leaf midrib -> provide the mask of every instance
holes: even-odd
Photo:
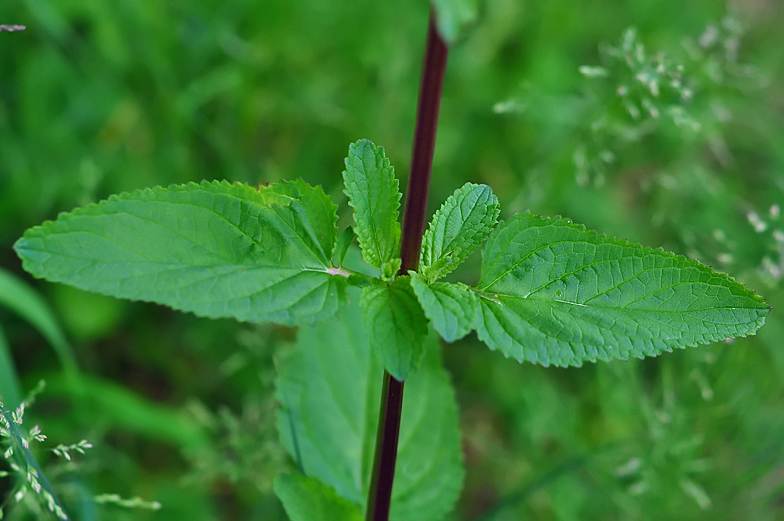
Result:
[[[280,264],[263,264],[251,263],[245,264],[230,262],[228,259],[225,264],[193,264],[152,261],[146,259],[142,261],[116,261],[90,260],[88,266],[96,264],[107,266],[114,266],[148,264],[158,266],[167,269],[181,269],[185,268],[202,269],[206,269],[226,267],[235,267],[241,270],[251,268],[265,268],[279,270],[290,270],[298,272],[313,272],[330,274],[327,267],[322,268],[304,266],[300,267],[294,266],[288,266]],[[29,251],[36,251],[48,254],[51,257],[60,257],[78,260],[85,261],[85,258],[80,256],[61,253],[54,254],[44,249],[35,248],[27,246],[22,249]],[[94,232],[80,230],[78,231],[61,233],[58,235],[64,235],[70,233],[96,233]],[[110,241],[120,247],[137,254],[139,252],[134,252],[125,247],[121,244]],[[103,235],[98,236],[105,238]],[[222,257],[220,254],[215,255]]]
[[[485,301],[493,302],[493,298],[488,297],[495,297],[535,301],[547,303],[550,302],[558,302],[573,305],[579,307],[620,310],[632,312],[644,312],[681,313],[687,313],[712,310],[761,310],[764,308],[748,307],[729,307],[719,308],[715,307],[697,308],[682,310],[669,310],[641,308],[629,308],[618,306],[606,306],[594,304],[588,304],[558,299],[549,299],[532,297],[531,294],[524,296],[512,294],[490,292],[482,290],[471,288],[476,293]]]
[[[391,167],[384,168],[384,159],[380,169],[376,164],[375,159],[377,159],[376,151],[373,151],[374,161],[371,167],[374,175],[356,175],[352,183],[357,188],[356,195],[364,204],[366,219],[361,219],[366,223],[364,227],[358,222],[357,231],[358,235],[364,235],[363,231],[367,232],[366,238],[373,246],[373,253],[377,258],[379,266],[395,257],[395,226],[397,222],[397,209],[395,205],[395,194],[399,192],[399,187]],[[379,178],[379,183],[375,187],[379,194],[378,198],[371,197],[371,178]],[[349,196],[349,204],[359,213],[359,205],[355,205]],[[364,160],[360,158],[363,173],[367,172]],[[391,205],[387,203],[386,195],[391,195]],[[364,190],[359,187],[359,183],[364,184]],[[377,222],[374,217],[379,217]]]
[[[97,217],[113,215],[122,215],[143,221],[166,230],[190,244],[203,249],[209,253],[225,260],[227,265],[234,266],[250,266],[301,269],[308,271],[321,271],[312,266],[291,267],[280,264],[272,265],[249,263],[248,264],[233,262],[219,251],[209,249],[204,245],[194,241],[177,229],[173,229],[155,220],[123,210],[119,211],[103,213],[95,215],[85,214],[76,216],[72,218],[87,217]],[[234,228],[244,237],[263,252],[263,245],[240,227],[212,208],[191,203],[163,201],[156,200],[157,203],[191,206],[209,211]],[[58,231],[55,235],[64,236],[75,234],[92,234],[117,246],[135,255],[144,256],[138,252],[119,242],[94,230],[86,229],[72,229],[65,231]],[[287,221],[277,213],[275,205],[270,205],[270,209],[274,211],[282,223],[298,237],[303,247],[314,256],[320,267],[329,268],[328,264],[323,263],[319,257],[321,252],[316,252],[306,244]],[[176,265],[200,267],[208,267],[223,266],[219,264],[189,264],[185,263],[177,264],[146,260],[147,263],[163,265]],[[25,249],[47,253],[52,256],[56,256],[80,260],[85,258],[74,255],[68,255],[60,253],[54,254],[43,249],[32,248],[28,246]],[[122,264],[103,261],[99,261],[105,264]],[[131,200],[146,203],[153,201]],[[37,237],[45,241],[47,236]],[[235,197],[240,202],[246,201]],[[320,244],[317,240],[315,244]]]
[[[565,273],[556,278],[547,281],[543,284],[533,289],[526,295],[517,295],[503,294],[487,290],[518,267],[526,260],[539,251],[553,245],[566,243],[573,244],[577,243],[597,246],[611,244],[611,242],[602,242],[598,244],[585,241],[562,240],[549,243],[533,250],[515,263],[506,271],[489,283],[473,290],[493,295],[506,296],[521,298],[528,298],[555,282],[564,281],[564,279],[586,269],[599,266],[605,263],[618,262],[624,259],[637,258],[645,258],[641,256],[631,255],[617,258],[592,261],[582,265],[571,271]],[[606,294],[622,285],[627,283],[643,274],[654,270],[692,268],[702,272],[706,272],[698,266],[678,265],[674,264],[670,266],[656,266],[645,268],[637,272],[633,276],[618,283],[592,296],[583,303],[564,301],[581,306],[587,306],[589,301]],[[680,281],[670,285],[657,288],[656,293],[679,285],[700,283],[712,287],[730,288],[724,284],[710,284],[698,281]],[[632,301],[629,304],[640,300],[654,293],[647,293]],[[759,309],[757,308],[723,308],[727,309]],[[722,281],[727,280],[718,274]],[[508,244],[502,252],[509,248]],[[596,306],[610,308],[612,306]],[[673,259],[678,260],[673,254]]]
[[[585,241],[578,241],[565,239],[546,243],[532,250],[521,258],[493,280],[482,287],[483,290],[493,285],[506,276],[528,259],[536,253],[544,249],[552,246],[558,244],[568,243],[572,244],[579,243],[596,246],[596,244]],[[488,267],[489,269],[500,260],[499,258],[510,248],[515,239],[524,232],[530,229],[532,227],[528,227],[515,234],[500,251],[500,252]],[[481,276],[480,278],[480,285],[481,283]]]

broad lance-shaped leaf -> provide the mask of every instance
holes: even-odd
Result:
[[[423,343],[427,333],[427,319],[411,287],[409,276],[399,276],[389,285],[377,279],[369,286],[363,289],[360,305],[363,311],[362,322],[369,336],[373,341],[375,351],[381,360],[386,370],[396,379],[402,381],[411,373],[416,370],[423,353]]]
[[[657,249],[653,249],[590,231],[563,218],[542,218],[523,212],[495,229],[489,238],[483,255],[482,274],[478,287],[481,307],[477,322],[478,336],[490,346],[518,360],[557,366],[580,365],[585,361],[620,359],[657,355],[665,351],[751,334],[762,326],[769,309],[763,299],[727,275],[718,273],[696,261]]]
[[[488,186],[467,183],[446,200],[435,214],[423,238],[420,266],[420,273],[426,281],[432,282],[451,272],[482,244],[496,223],[500,210],[498,200]]]
[[[461,338],[468,334],[474,326],[478,303],[473,291],[462,283],[455,284],[443,282],[428,284],[417,277],[411,277],[411,285],[427,317],[431,321],[436,332],[438,332],[445,341],[452,342]]]
[[[349,203],[354,209],[355,230],[365,261],[388,276],[394,275],[399,268],[400,226],[398,219],[398,210],[400,198],[399,184],[394,174],[394,169],[385,155],[383,147],[378,147],[368,140],[362,139],[350,145],[348,156],[345,161],[346,169],[343,173],[345,192],[349,199]]]
[[[371,348],[367,335],[361,325],[361,313],[357,304],[359,290],[349,288],[349,303],[344,314],[313,326],[300,328],[295,351],[279,363],[276,393],[280,405],[277,416],[277,425],[281,441],[303,472],[335,490],[342,497],[364,509],[368,494],[378,418],[383,367]],[[452,509],[458,497],[464,475],[457,406],[448,375],[442,365],[438,340],[431,334],[425,342],[425,354],[419,369],[406,380],[406,396],[403,410],[390,519],[394,521],[437,521]]]
[[[276,395],[281,405],[277,412],[277,425],[281,441],[294,459],[301,471],[320,480],[336,490],[339,495],[359,505],[365,500],[366,475],[373,458],[372,447],[365,447],[365,441],[374,435],[373,429],[378,417],[378,397],[380,393],[383,367],[373,353],[361,324],[361,315],[358,304],[359,289],[349,288],[350,302],[343,314],[311,327],[299,328],[296,348],[291,355],[280,360],[277,368]]]
[[[334,490],[315,479],[300,475],[280,474],[276,478],[274,484],[275,493],[281,501],[291,521],[362,521],[361,512],[359,506],[350,502],[336,494]]]
[[[289,325],[305,323],[331,316],[345,303],[346,278],[334,271],[330,263],[337,234],[335,206],[320,188],[314,188],[300,180],[255,188],[242,184],[211,182],[150,189],[112,196],[108,200],[60,215],[56,220],[28,230],[14,246],[26,269],[37,277],[116,297],[155,302],[202,316],[234,318],[241,321],[270,321]]]

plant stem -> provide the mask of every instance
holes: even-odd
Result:
[[[372,478],[369,493],[366,515],[366,521],[388,521],[397,452],[403,398],[404,382],[398,381],[385,370],[383,380],[382,393],[377,434]]]
[[[401,253],[402,264],[399,274],[407,274],[409,270],[416,270],[418,266],[425,224],[426,208],[436,136],[437,124],[448,51],[448,47],[437,31],[435,23],[435,15],[431,12],[418,106],[411,166],[406,197],[402,232]]]
[[[407,190],[401,242],[401,267],[399,274],[404,275],[418,267],[424,230],[427,198],[429,187],[442,88],[448,52],[448,47],[436,29],[435,14],[431,11],[419,99],[410,173]],[[397,452],[403,400],[404,382],[398,381],[385,371],[384,375],[375,452],[366,516],[366,521],[388,521]]]

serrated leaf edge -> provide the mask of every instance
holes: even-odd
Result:
[[[454,342],[463,338],[476,328],[477,318],[479,311],[479,305],[478,298],[474,289],[460,282],[455,283],[437,282],[429,283],[423,276],[412,271],[408,271],[412,281],[411,287],[424,312],[426,317],[440,337],[445,341],[449,343]],[[423,302],[413,283],[414,279],[424,284],[429,288],[436,284],[446,284],[465,288],[473,297],[474,308],[470,326],[463,336],[452,338],[447,338],[442,332],[435,328],[435,319]]]
[[[274,190],[274,184],[262,185],[257,188],[238,181],[215,180],[211,181],[204,180],[198,183],[193,182],[151,187],[113,194],[103,200],[58,213],[55,219],[49,220],[28,229],[24,233],[13,245],[13,249],[19,254],[18,245],[25,239],[39,236],[59,222],[64,222],[76,217],[101,215],[100,208],[105,205],[125,201],[137,201],[139,196],[174,192],[192,192],[201,189],[233,188],[246,191],[254,196],[263,196],[263,189],[269,187]],[[304,272],[323,273],[328,276],[323,283],[313,289],[298,301],[280,310],[265,314],[273,318],[252,321],[267,321],[289,326],[303,324],[289,313],[283,313],[327,284],[332,287],[325,290],[325,299],[336,290],[339,307],[346,290],[340,286],[347,278],[342,274],[336,274],[326,265],[323,270],[311,268],[288,268],[275,265],[255,264],[251,267],[267,267],[292,271],[294,275]],[[202,318],[234,318],[239,321],[247,320],[233,317],[215,317],[187,307],[174,308],[151,299],[141,298],[118,297],[108,292],[90,289],[90,292],[133,302],[142,302],[151,303],[190,313]],[[38,279],[67,284],[62,278],[55,276],[40,276],[29,269],[30,261],[20,255],[24,269]],[[332,316],[339,310],[327,308],[303,323],[314,323]],[[273,192],[277,196],[293,202],[299,200],[287,195]],[[251,201],[257,204],[268,204],[274,207],[274,203],[262,201]],[[315,186],[321,193],[327,197],[321,186]],[[295,181],[285,180],[285,184],[295,184]],[[219,194],[223,192],[209,190],[213,193]],[[333,241],[333,251],[335,246],[336,241]]]
[[[568,218],[558,215],[551,217],[541,216],[528,211],[517,214],[511,218],[499,224],[488,239],[488,244],[494,239],[493,234],[499,234],[519,216],[527,216],[535,218],[541,222],[558,224],[562,223],[567,226],[603,239],[607,239],[616,245],[642,248],[672,259],[683,259],[689,267],[700,269],[708,268],[714,274],[742,287],[748,298],[766,307],[754,308],[743,308],[760,310],[757,317],[750,329],[746,332],[731,338],[746,338],[754,335],[764,325],[766,316],[772,309],[763,297],[727,273],[714,270],[711,266],[704,264],[697,260],[665,250],[660,247],[655,248],[647,247],[624,238],[620,238],[593,230]],[[551,362],[545,363],[517,357],[512,355],[500,347],[496,348],[488,343],[489,337],[484,325],[484,301],[497,305],[504,306],[501,302],[494,300],[492,296],[501,296],[520,297],[516,295],[506,295],[485,291],[477,287],[472,289],[480,300],[474,327],[480,340],[484,342],[492,350],[500,350],[505,358],[512,358],[521,363],[527,361],[547,367],[551,365],[562,367],[574,366],[579,368],[585,360],[594,363],[599,361],[628,360],[632,357],[642,359],[648,356],[657,356],[661,353],[650,355],[612,357],[606,360],[599,358],[587,358],[580,360],[578,364]],[[695,348],[723,340],[727,338],[719,335],[711,340],[688,342],[675,346],[663,348],[661,352],[671,353],[675,349]],[[510,272],[511,268],[484,286],[488,287]],[[524,349],[525,347],[520,344],[502,327],[506,336],[515,344]],[[482,257],[483,265],[485,258],[486,244]],[[529,257],[518,259],[518,264]]]
[[[435,233],[434,226],[437,221],[445,212],[450,201],[464,195],[463,191],[468,192],[480,187],[486,187],[489,191],[491,196],[489,200],[494,202],[486,205],[493,209],[492,225],[483,225],[473,233],[472,238],[480,235],[484,236],[483,240],[478,242],[466,255],[466,257],[477,250],[487,239],[498,223],[498,218],[500,214],[500,204],[498,198],[488,185],[467,182],[450,195],[433,215],[423,236],[423,245],[428,244],[428,237]],[[465,259],[456,264],[446,261],[452,257],[454,250],[443,252],[441,257],[430,264],[425,257],[427,248],[422,248],[420,255],[420,266],[419,270],[426,282],[434,282],[452,271],[462,263]],[[474,207],[471,211],[472,212],[478,207]]]
[[[715,274],[740,286],[748,293],[751,299],[765,305],[768,311],[772,309],[761,295],[750,289],[744,284],[725,272],[717,271],[712,267],[697,260],[671,252],[660,247],[652,248],[629,240],[593,230],[568,218],[557,215],[553,217],[547,217],[529,212],[522,212],[515,215],[510,219],[499,224],[488,239],[488,244],[493,238],[492,234],[500,234],[504,228],[510,225],[517,216],[531,216],[543,222],[564,223],[570,227],[607,240],[619,246],[639,247],[672,259],[682,259],[689,263],[687,267],[700,268],[708,268]],[[489,296],[501,294],[485,291],[478,285],[473,288],[477,293]],[[510,272],[511,268],[489,283],[484,284],[485,289]],[[515,267],[531,255],[517,260]],[[482,258],[484,264],[485,248]]]
[[[376,145],[368,139],[361,139],[349,145],[349,155],[343,160],[346,168],[343,172],[344,188],[343,193],[347,196],[349,205],[353,210],[353,215],[356,225],[354,230],[361,248],[363,257],[367,263],[380,270],[382,265],[393,260],[399,255],[401,230],[400,231],[399,214],[401,195],[399,185],[399,181],[395,175],[394,168],[386,154],[383,146]],[[349,167],[349,159],[360,143],[364,145],[369,145],[375,152],[380,150],[382,157],[382,167],[378,169],[381,173],[388,172],[387,177],[392,180],[393,202],[393,208],[391,213],[393,225],[392,237],[387,237],[395,243],[394,252],[390,258],[382,258],[381,254],[383,249],[377,240],[373,237],[379,235],[369,233],[371,226],[363,226],[357,221],[360,210],[354,203],[348,189],[348,183],[346,179]],[[372,246],[374,247],[365,249],[364,245]]]

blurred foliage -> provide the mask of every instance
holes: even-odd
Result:
[[[562,214],[595,229],[691,256],[729,272],[765,296],[774,309],[758,336],[641,361],[561,369],[519,365],[489,351],[471,336],[444,349],[444,357],[459,393],[468,475],[461,503],[451,520],[707,519],[775,520],[784,518],[784,347],[782,276],[784,272],[784,69],[784,5],[774,0],[663,2],[485,0],[474,28],[450,51],[430,198],[431,210],[466,181],[489,184],[499,196],[506,215],[525,209],[547,215]],[[61,212],[123,190],[205,179],[226,179],[256,183],[301,177],[339,200],[346,145],[363,136],[383,145],[403,178],[410,150],[429,5],[425,0],[382,2],[248,0],[145,2],[125,0],[6,0],[0,6],[0,23],[26,25],[26,31],[0,34],[0,267],[25,278],[10,247],[26,228]],[[283,520],[286,516],[271,491],[271,479],[287,463],[272,431],[274,357],[296,338],[292,329],[196,319],[160,307],[113,301],[38,282],[36,286],[63,326],[84,377],[75,388],[47,343],[46,334],[2,308],[0,321],[24,391],[44,377],[50,386],[26,414],[57,444],[86,438],[95,448],[68,465],[41,455],[41,464],[73,519]],[[108,493],[162,503],[161,510],[127,509],[110,500],[99,504],[89,498]],[[454,277],[477,281],[478,259],[472,259]],[[35,518],[23,508],[8,508],[6,517]],[[0,478],[1,502],[14,485]]]

